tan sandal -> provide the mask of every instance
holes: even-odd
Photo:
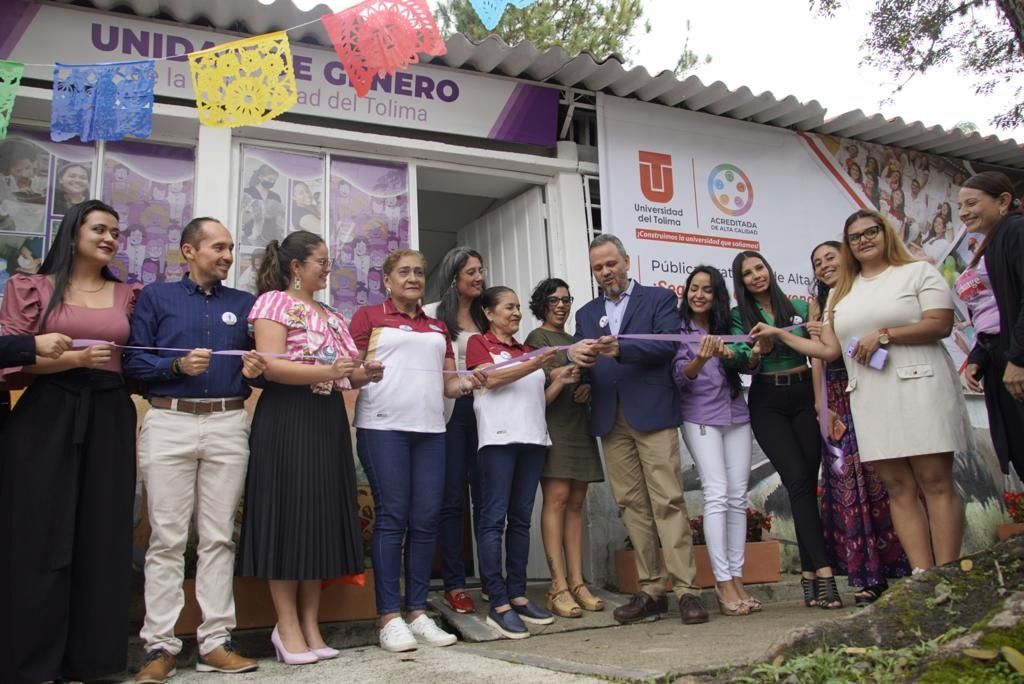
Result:
[[[581,583],[570,590],[575,601],[585,610],[595,612],[603,610],[605,606],[604,601],[592,595],[585,583]]]
[[[563,618],[578,618],[582,617],[582,608],[574,601],[567,588],[555,593],[555,594],[547,593],[547,609],[551,612]]]

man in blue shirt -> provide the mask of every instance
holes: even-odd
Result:
[[[148,655],[134,681],[161,684],[174,673],[175,659],[182,646],[173,629],[183,606],[184,553],[194,509],[199,543],[196,594],[204,619],[197,632],[199,655],[196,670],[235,673],[257,670],[257,662],[237,654],[229,635],[235,624],[233,585],[235,546],[233,542],[234,520],[243,489],[248,460],[249,419],[243,405],[250,392],[246,380],[260,376],[266,364],[254,351],[241,356],[213,355],[213,350],[252,350],[247,317],[255,300],[251,294],[221,285],[233,263],[233,240],[228,230],[216,219],[195,218],[182,230],[180,247],[190,272],[179,282],[150,284],[140,292],[132,319],[129,346],[148,348],[125,350],[124,374],[144,382],[152,409],[145,415],[138,441],[139,466],[146,487],[151,535],[145,563],[145,619],[141,633]],[[153,348],[192,349],[188,353],[161,351]]]

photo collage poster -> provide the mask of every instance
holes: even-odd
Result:
[[[159,144],[121,141],[107,143],[103,164],[102,199],[119,213],[121,232],[118,252],[111,268],[120,280],[131,283],[175,282],[181,280],[188,268],[179,250],[181,230],[191,218],[194,198],[195,156],[193,148]]]
[[[277,149],[243,146],[241,157],[241,175],[236,245],[236,287],[256,294],[256,276],[268,243],[273,240],[283,240],[287,234],[302,229],[323,236],[323,208],[324,158],[318,155],[287,152]]]
[[[53,143],[45,131],[11,127],[7,138],[0,142],[0,297],[11,275],[37,273],[67,207],[92,197],[96,149],[94,145],[71,142]]]
[[[330,252],[335,261],[330,286],[330,303],[349,319],[359,307],[383,302],[386,296],[382,269],[385,258],[393,250],[409,247],[410,214],[407,166],[401,164],[332,157],[330,180],[330,242]]]

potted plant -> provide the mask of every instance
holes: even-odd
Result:
[[[781,550],[778,540],[764,537],[764,533],[771,530],[772,516],[747,507],[747,534],[743,575],[745,583],[766,583],[779,581],[781,572]],[[705,588],[714,586],[715,582],[706,545],[702,515],[689,519],[696,568],[695,585]],[[625,593],[639,592],[639,583],[632,546],[627,538],[626,548],[614,552],[618,591]],[[666,578],[666,589],[671,590],[671,581]]]
[[[1024,492],[1004,492],[1003,498],[1007,512],[1012,522],[997,525],[996,529],[997,535],[999,540],[1004,540],[1013,535],[1017,534],[1024,533]]]

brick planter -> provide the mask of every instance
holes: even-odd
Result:
[[[744,584],[779,582],[781,573],[781,553],[779,541],[772,539],[758,542],[747,542],[745,549],[745,561],[743,571]],[[618,590],[623,593],[635,593],[640,590],[633,549],[623,549],[614,552],[614,560]],[[693,549],[697,571],[695,581],[696,585],[703,588],[710,588],[715,584],[706,545],[696,545]],[[666,590],[671,590],[671,581],[666,577]]]
[[[998,539],[1002,541],[1014,535],[1024,533],[1024,523],[1006,523],[995,526]]]

